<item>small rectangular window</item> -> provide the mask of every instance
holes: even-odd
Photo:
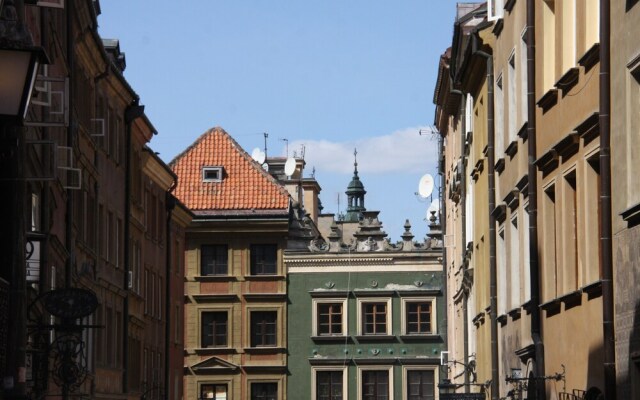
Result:
[[[228,245],[201,245],[201,273],[203,276],[220,275],[228,275]]]
[[[388,400],[390,395],[389,392],[389,370],[367,370],[362,372],[362,399],[373,400]]]
[[[219,166],[206,166],[208,167],[203,167],[202,172],[202,176],[203,182],[221,182],[223,175],[223,167]]]
[[[275,347],[277,343],[276,331],[277,331],[277,311],[255,311],[251,313],[251,347]]]
[[[435,397],[434,370],[407,370],[407,377],[406,387],[407,393],[407,400],[433,400]]]
[[[227,336],[228,314],[226,311],[217,311],[213,312],[202,312],[201,335],[201,348],[216,347],[227,347]]]
[[[319,303],[317,312],[318,318],[318,335],[323,336],[342,335],[343,333],[342,325],[343,313],[343,303]]]
[[[251,384],[251,400],[277,400],[278,396],[277,392],[278,386],[277,382],[257,382]]]
[[[387,335],[387,302],[375,303],[364,303],[362,311],[363,316],[362,323],[362,331],[364,335]]]
[[[228,393],[227,384],[217,383],[213,384],[207,384],[201,386],[200,396],[199,400],[204,400],[208,399],[217,400],[228,400]]]
[[[427,334],[432,333],[432,302],[408,302],[406,308],[407,315],[406,319],[407,323],[406,330],[407,334]]]
[[[251,275],[275,275],[277,272],[277,245],[271,244],[251,245],[250,251],[251,255]]]
[[[316,400],[343,400],[343,370],[337,370],[335,371],[317,371],[316,376]]]

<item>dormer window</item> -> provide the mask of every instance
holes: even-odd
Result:
[[[203,182],[221,182],[223,177],[223,167],[219,166],[205,166],[202,171]]]

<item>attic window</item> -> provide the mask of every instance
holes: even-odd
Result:
[[[223,177],[223,167],[219,166],[205,166],[202,171],[203,182],[221,182]]]

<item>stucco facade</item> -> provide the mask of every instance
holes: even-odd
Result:
[[[636,39],[640,33],[640,6],[633,1],[615,2],[611,4],[611,20],[615,21],[611,30],[611,91],[615,94],[611,98],[611,137],[612,175],[612,203],[613,247],[613,264],[615,268],[615,301],[616,365],[619,399],[640,398],[640,296],[637,289],[640,282],[640,255],[638,248],[640,233],[638,214],[640,199],[640,181],[638,177],[640,138],[638,131],[640,120],[638,109],[640,102],[640,46]]]

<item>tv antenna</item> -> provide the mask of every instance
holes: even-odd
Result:
[[[267,154],[267,143],[268,133],[265,132],[263,133],[264,137],[264,148],[265,158]]]
[[[286,138],[281,138],[278,140],[285,142],[286,144],[286,157],[289,157],[289,152],[288,148],[289,144],[289,140]]]
[[[430,140],[432,140],[436,138],[439,134],[438,130],[433,126],[431,126],[425,129],[420,129],[418,132],[420,136],[426,136],[428,135]]]

